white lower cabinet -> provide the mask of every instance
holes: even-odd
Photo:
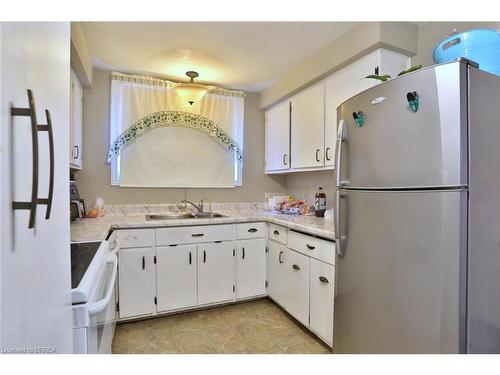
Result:
[[[333,346],[334,300],[334,280],[335,276],[334,265],[335,243],[293,231],[288,231],[288,238],[286,246],[273,240],[269,241],[269,256],[268,260],[269,274],[269,284],[268,291],[269,297],[280,305],[298,321],[308,328],[329,345]],[[271,239],[271,229],[269,235]]]
[[[288,249],[284,253],[285,275],[286,288],[285,293],[285,309],[296,319],[303,324],[307,326],[309,325],[309,257]]]
[[[119,253],[119,310],[120,318],[124,318],[147,315],[151,315],[155,313],[156,279],[156,274],[154,261],[155,253],[154,247],[121,249]]]
[[[252,297],[266,294],[266,274],[267,270],[266,263],[266,242],[265,238],[260,238],[256,239],[238,240],[236,248],[236,298],[239,299]]]
[[[197,304],[197,245],[180,245],[178,246],[164,246],[156,248],[157,260],[157,308],[158,312],[174,310],[191,307]]]
[[[234,258],[233,253],[235,246],[235,242],[223,242],[217,243],[198,244],[198,304],[200,305],[233,300],[235,289],[234,278]]]
[[[310,263],[310,328],[331,346],[333,342],[333,326],[334,304],[334,266],[311,258]]]
[[[269,258],[268,256],[269,279],[268,294],[272,299],[283,307],[285,307],[286,298],[285,293],[287,287],[286,284],[286,272],[284,258],[286,247],[285,245],[272,241],[269,241]]]

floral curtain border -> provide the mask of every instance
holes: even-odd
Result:
[[[111,72],[111,80],[117,80],[153,86],[162,87],[174,88],[177,84],[177,83],[149,76],[139,75],[130,75],[117,72]],[[230,90],[214,86],[207,86],[209,89],[209,93],[219,95],[237,97],[245,97],[245,93],[242,91],[234,90]]]
[[[116,138],[110,146],[107,157],[107,163],[111,162],[119,156],[120,152],[130,145],[140,136],[156,128],[166,126],[183,127],[187,127],[203,131],[229,151],[235,154],[239,163],[243,162],[241,149],[237,143],[221,128],[215,124],[212,120],[200,115],[181,111],[159,111],[146,116],[129,127]]]

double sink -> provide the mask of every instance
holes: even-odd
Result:
[[[146,215],[146,220],[150,221],[157,220],[168,220],[191,219],[203,219],[222,218],[227,216],[219,213],[209,212],[194,212],[192,213],[186,213],[164,214],[150,214]]]

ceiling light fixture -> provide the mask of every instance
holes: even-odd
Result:
[[[175,92],[185,101],[192,105],[196,102],[202,99],[205,94],[209,91],[209,88],[206,86],[194,83],[194,79],[200,75],[194,71],[189,71],[185,73],[191,80],[187,83],[181,83],[177,84],[174,88]]]

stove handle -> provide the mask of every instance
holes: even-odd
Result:
[[[116,255],[120,249],[121,248],[121,244],[119,239],[117,238],[116,237],[114,241],[115,245],[113,249],[112,249],[110,253],[113,255]]]
[[[89,316],[91,317],[105,311],[111,300],[115,286],[117,273],[118,260],[115,254],[111,254],[106,263],[109,264],[110,262],[113,266],[113,269],[109,284],[107,288],[105,296],[100,300],[97,301],[90,305],[89,310]]]

